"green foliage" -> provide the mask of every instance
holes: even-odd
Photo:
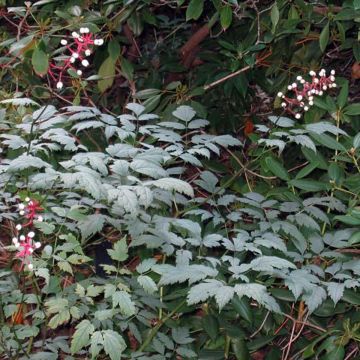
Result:
[[[173,359],[248,359],[259,357],[267,359],[352,359],[358,355],[359,330],[360,220],[360,134],[356,76],[347,70],[360,58],[358,39],[360,8],[359,1],[329,2],[323,5],[302,1],[225,2],[196,0],[165,3],[137,0],[128,2],[39,1],[32,4],[4,3],[0,48],[1,80],[0,139],[0,220],[2,225],[0,248],[0,357],[6,359]],[[338,88],[317,96],[302,120],[282,110],[278,94],[300,75],[307,79],[307,71],[321,67],[345,71],[335,80]],[[89,55],[90,64],[80,75],[72,68],[63,76],[64,87],[58,87],[50,74],[54,60],[64,56],[60,39],[85,26],[105,42]],[[13,239],[20,216],[17,207],[27,196],[40,202],[45,220],[34,220],[35,239],[42,244],[32,255],[33,269],[20,267]]]

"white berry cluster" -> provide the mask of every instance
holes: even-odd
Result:
[[[281,106],[290,113],[295,116],[296,119],[300,119],[302,111],[307,112],[310,107],[314,105],[314,96],[323,96],[325,92],[337,86],[335,82],[335,70],[331,70],[330,76],[326,76],[326,69],[321,69],[317,75],[315,71],[310,71],[309,74],[311,78],[311,81],[307,81],[301,75],[297,76],[296,81],[286,88],[291,91],[291,95],[287,96],[281,92],[276,95],[282,99]]]
[[[31,271],[33,270],[32,257],[33,252],[41,247],[41,243],[35,240],[35,233],[32,229],[34,220],[41,222],[43,221],[43,217],[37,212],[43,210],[38,202],[27,197],[25,200],[25,204],[21,202],[18,206],[19,211],[19,215],[24,217],[25,221],[23,224],[18,224],[15,226],[17,234],[18,235],[12,238],[12,242],[17,251],[16,258],[21,259],[22,263],[21,268],[22,270],[26,264],[28,270]],[[19,234],[22,230],[25,234]]]
[[[85,27],[81,27],[79,32],[73,31],[70,40],[62,39],[60,42],[61,45],[66,47],[66,49],[71,55],[65,59],[62,64],[50,63],[49,72],[48,70],[49,75],[56,83],[56,88],[60,90],[64,87],[63,77],[64,73],[69,69],[74,70],[79,77],[83,74],[83,70],[80,69],[75,66],[76,62],[80,62],[83,67],[88,67],[90,64],[86,57],[88,57],[92,54],[93,46],[99,46],[103,45],[104,41],[103,39],[96,39],[93,33],[91,33],[89,28]]]

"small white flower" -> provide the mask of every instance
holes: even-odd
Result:
[[[28,237],[33,238],[35,235],[36,234],[32,231],[31,231],[28,233]]]
[[[26,236],[22,235],[19,237],[20,241],[25,241],[25,237]]]
[[[300,84],[304,84],[306,82],[303,78],[300,82],[302,83]]]
[[[313,80],[315,84],[318,84],[319,83],[319,79],[318,78],[314,78]]]
[[[314,102],[313,104],[313,101],[309,101],[309,106],[313,106]]]
[[[43,220],[43,218],[40,214],[37,219],[37,221],[42,222]]]
[[[285,102],[282,102],[281,105],[284,109],[287,105]]]
[[[300,107],[304,107],[304,102],[301,102],[300,105]]]
[[[303,80],[302,79],[302,76],[297,76],[296,80],[297,79],[299,81]]]
[[[313,96],[309,96],[309,101],[312,101],[314,97]]]
[[[80,36],[77,32],[73,31],[75,32],[72,32],[72,37],[75,38],[79,38]]]
[[[71,57],[70,60],[71,63],[73,63],[77,60],[73,57]]]
[[[301,117],[302,116],[298,113],[294,115],[296,116],[295,117],[296,119],[300,119]]]
[[[325,84],[322,89],[325,91],[327,90],[327,86]]]
[[[19,213],[20,216],[22,216],[26,213],[25,212],[24,210],[20,210]]]
[[[320,97],[321,96],[323,95],[323,91],[319,91],[318,93]]]
[[[18,239],[15,237],[12,238],[12,242],[15,246],[18,242]]]
[[[28,249],[28,250],[30,254],[32,254],[34,250],[31,248]]]
[[[60,80],[59,83],[58,81],[56,85],[57,89],[62,89],[63,88],[63,84]]]
[[[335,75],[335,70],[331,70],[331,75]]]
[[[31,271],[33,270],[33,264],[29,263],[31,264],[28,264],[28,268],[30,272]]]
[[[33,205],[33,203],[30,199],[29,201],[29,205]]]
[[[19,248],[20,247],[20,243],[18,242],[14,244],[15,248]]]
[[[316,76],[316,75],[315,71],[312,71],[312,69],[309,73],[310,76]]]
[[[292,90],[292,86],[290,85],[288,85],[288,90]]]
[[[91,54],[91,50],[90,49],[86,49],[85,52],[85,56],[90,56]]]
[[[297,98],[298,101],[300,101],[304,98],[303,97],[302,95],[298,95]]]
[[[61,45],[65,45],[63,46],[67,45],[67,40],[65,39],[63,39],[60,41]]]
[[[22,225],[21,224],[18,224],[17,223],[16,228],[19,232],[22,228]]]
[[[25,200],[26,202],[30,202],[30,198],[28,197],[26,197]]]
[[[333,83],[335,81],[335,77],[332,75],[331,74],[330,79]]]
[[[306,113],[309,109],[309,107],[308,106],[304,106],[304,110]]]
[[[292,88],[297,88],[297,84],[295,83],[293,83],[292,86]]]
[[[19,209],[20,210],[24,210],[25,209],[25,205],[22,203],[21,203],[18,205]]]
[[[77,70],[77,75],[81,76],[82,75],[82,71],[81,70]]]
[[[80,29],[80,33],[85,33],[85,31],[86,33],[85,28],[81,27]]]
[[[79,56],[79,54],[75,52],[73,53],[72,54],[72,58],[73,56],[76,60]]]
[[[312,94],[316,94],[316,90],[314,89],[312,89],[311,92]]]
[[[333,83],[332,86],[332,87],[336,88],[334,87],[337,87],[337,84],[335,83]]]
[[[36,249],[40,248],[41,247],[41,243],[39,242],[35,242],[34,245]]]
[[[89,66],[89,62],[85,59],[83,60],[81,61],[83,62],[81,62],[84,67],[85,67]]]
[[[283,93],[282,92],[278,92],[277,95],[277,96],[281,98],[283,95]]]

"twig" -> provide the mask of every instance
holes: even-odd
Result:
[[[250,338],[252,338],[256,336],[262,329],[265,324],[266,320],[267,320],[270,313],[270,311],[268,311],[265,316],[263,321],[260,326],[254,333],[250,335]]]

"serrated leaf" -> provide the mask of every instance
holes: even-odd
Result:
[[[291,179],[288,172],[279,161],[270,156],[266,158],[265,161],[270,171],[275,175],[281,179],[286,181]]]
[[[128,257],[128,248],[125,237],[122,239],[118,241],[114,244],[114,248],[112,249],[107,250],[108,253],[113,260],[121,262],[126,260]]]
[[[120,334],[112,330],[103,330],[102,333],[104,341],[104,349],[107,355],[109,355],[110,359],[112,360],[116,360],[120,359],[123,352],[126,348],[127,347],[126,343],[123,338]]]
[[[137,279],[138,282],[147,293],[152,294],[156,292],[157,290],[157,286],[153,279],[148,276],[144,275],[140,275]]]
[[[134,315],[136,311],[135,306],[135,305],[131,299],[130,295],[125,291],[116,291],[112,296],[113,307],[115,307],[119,306],[121,312],[126,316],[130,316]]]
[[[90,340],[90,336],[94,331],[94,327],[90,322],[89,320],[85,319],[80,322],[76,327],[76,331],[74,333],[72,337],[71,344],[71,353],[74,354],[76,353],[89,344]]]

